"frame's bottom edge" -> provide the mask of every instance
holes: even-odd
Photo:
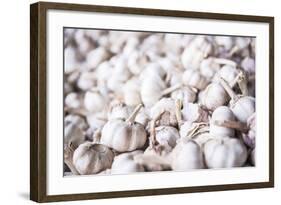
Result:
[[[226,191],[248,189],[270,188],[274,188],[274,181],[270,181],[266,182],[249,183],[235,184],[220,185],[204,186],[191,187],[169,188],[159,189],[137,190],[123,191],[109,192],[93,193],[77,194],[55,195],[48,195],[35,202],[41,202],[39,203],[48,202],[69,201],[86,200],[101,199],[112,198],[135,197],[161,195],[183,194],[190,193],[203,192],[222,191]]]

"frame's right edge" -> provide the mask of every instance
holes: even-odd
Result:
[[[269,130],[270,128],[269,135],[270,140],[269,143],[269,164],[269,181],[270,187],[274,187],[274,137],[274,17],[271,17],[269,20],[269,70],[269,113]]]

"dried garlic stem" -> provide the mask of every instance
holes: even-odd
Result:
[[[230,51],[228,55],[231,56],[236,53],[239,49],[239,48],[236,44]]]
[[[93,135],[93,143],[99,143],[101,138],[101,129],[97,129]]]
[[[214,62],[218,64],[230,65],[231,66],[236,67],[237,66],[236,62],[233,61],[228,59],[222,58],[214,58]]]
[[[238,99],[238,97],[234,91],[232,89],[228,83],[221,77],[220,76],[219,81],[220,83],[229,95],[230,96],[233,101],[234,99],[234,101]]]
[[[182,123],[181,109],[183,102],[182,104],[182,100],[178,99],[177,99],[175,103],[175,107],[176,111],[175,109],[176,113],[175,111],[177,121],[178,123],[178,129]]]
[[[134,123],[136,117],[138,113],[143,106],[142,104],[139,104],[134,110],[131,115],[130,115],[126,121],[126,122],[130,123]]]
[[[224,121],[215,120],[213,123],[218,126],[221,126],[229,128],[236,129],[242,132],[246,132],[250,129],[246,126],[248,125],[245,123],[240,122],[236,121],[222,120]]]
[[[155,130],[156,122],[157,121],[158,121],[165,112],[165,111],[162,112],[158,114],[160,115],[156,116],[156,118],[151,120],[150,133],[150,147],[153,148],[157,145],[156,134]]]
[[[177,84],[162,91],[161,95],[164,96],[171,93],[172,92],[180,88],[182,86],[179,82],[179,84]]]
[[[248,96],[248,88],[247,84],[248,84],[247,78],[244,72],[242,71],[240,71],[238,75],[238,85],[241,91],[243,96]]]

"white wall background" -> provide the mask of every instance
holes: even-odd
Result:
[[[1,22],[0,43],[0,109],[0,139],[2,140],[0,146],[0,188],[1,192],[0,197],[0,204],[31,204],[29,197],[29,4],[35,1],[17,0],[2,2],[0,9]],[[231,1],[227,0],[138,0],[77,0],[73,1],[59,0],[62,2],[70,2],[108,5],[170,9],[231,13],[275,16],[275,91],[275,127],[276,167],[275,171],[276,185],[274,189],[245,190],[189,194],[164,196],[144,197],[120,199],[110,199],[94,201],[66,202],[70,204],[90,204],[95,203],[99,205],[116,204],[121,204],[125,205],[134,204],[146,204],[152,202],[156,204],[203,204],[207,203],[226,204],[230,205],[235,204],[243,204],[268,203],[280,199],[281,189],[280,172],[281,165],[279,156],[281,155],[279,148],[281,142],[279,138],[280,132],[280,108],[279,108],[281,97],[278,91],[281,86],[280,73],[280,53],[281,19],[280,7],[278,1],[270,0],[235,0]]]

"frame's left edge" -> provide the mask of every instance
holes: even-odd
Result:
[[[46,26],[46,13],[40,2],[30,5],[30,200],[38,202],[43,202],[47,201],[46,190]]]

